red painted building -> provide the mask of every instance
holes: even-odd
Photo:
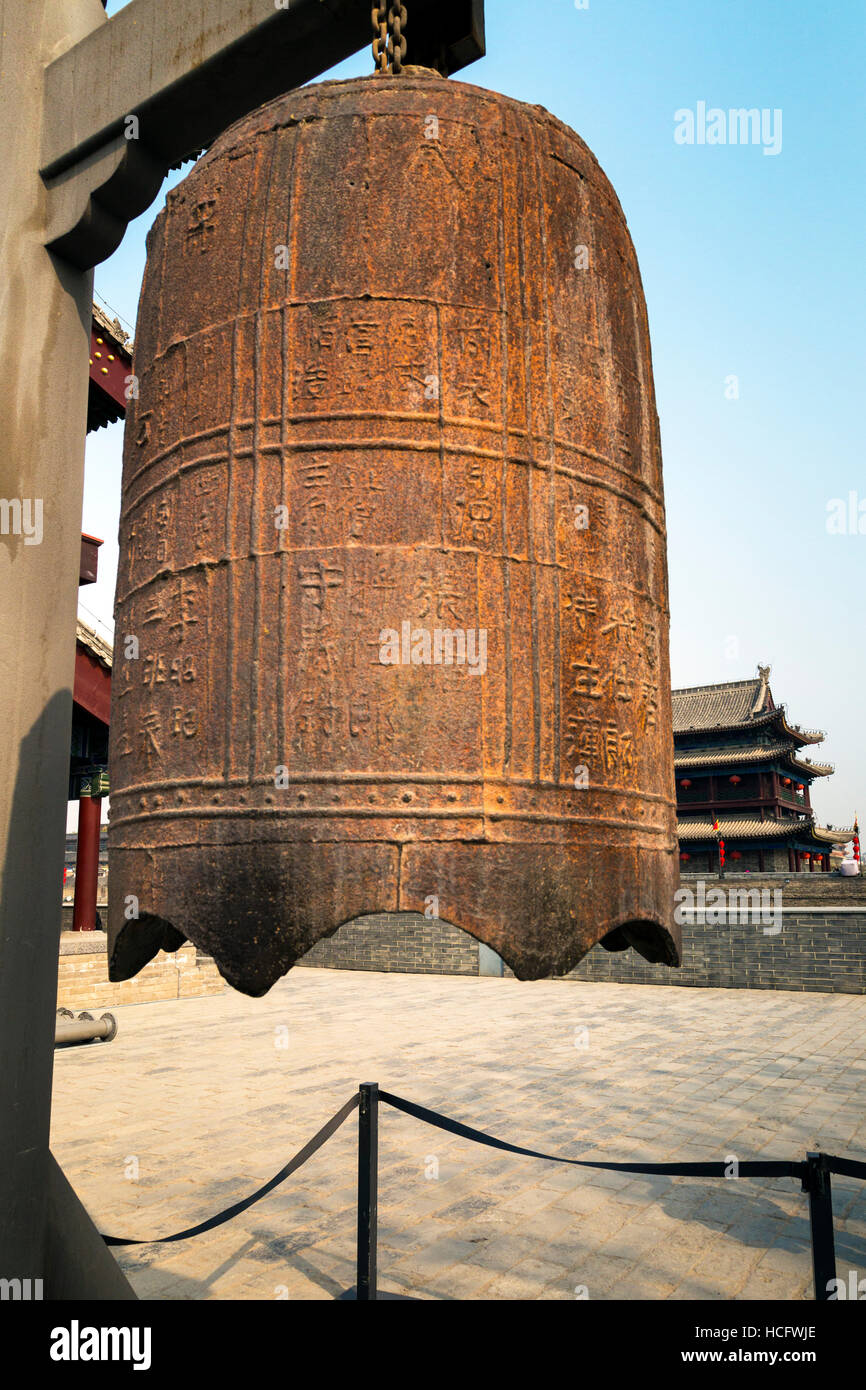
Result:
[[[108,789],[107,773],[111,675],[111,647],[80,619],[77,623],[69,797],[79,801],[73,930],[93,930],[97,924],[97,891],[102,800]],[[94,304],[92,322],[87,432],[124,418],[128,386],[132,368],[131,346],[119,323],[110,319]],[[96,582],[98,570],[98,551],[103,541],[88,535],[82,535],[79,585]]]

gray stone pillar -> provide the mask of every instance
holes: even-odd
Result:
[[[0,419],[0,498],[9,503],[0,513],[0,1023],[0,1277],[44,1278],[46,1295],[51,1297],[52,1271],[45,1268],[50,1162],[48,1148],[72,701],[93,272],[81,274],[55,262],[44,248],[45,194],[39,175],[44,65],[106,19],[99,0],[0,0]],[[100,1296],[84,1278],[81,1296]],[[76,120],[70,92],[69,124]]]

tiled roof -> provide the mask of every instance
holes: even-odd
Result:
[[[783,838],[819,839],[822,843],[843,844],[852,838],[854,830],[840,829],[829,830],[818,826],[810,819],[799,820],[792,818],[762,821],[757,817],[723,817],[719,818],[720,834],[725,840]],[[679,841],[713,841],[716,837],[712,820],[701,818],[699,819],[678,821],[677,833]]]
[[[118,319],[111,319],[94,300],[92,304],[92,313],[94,322],[105,335],[111,337],[120,351],[131,358],[133,350],[133,344],[130,338],[130,334],[123,329]]]
[[[757,677],[750,680],[676,690],[672,692],[674,733],[691,729],[707,729],[748,723],[755,714],[765,712],[767,692],[770,688]]]
[[[76,640],[98,661],[110,671],[112,665],[113,650],[111,646],[106,642],[90,627],[78,617],[76,629]]]
[[[727,766],[763,762],[772,760],[785,761],[791,766],[811,776],[830,776],[835,769],[832,765],[816,763],[796,758],[787,744],[753,746],[701,751],[685,751],[675,753],[675,769],[680,770],[703,767]]]
[[[823,731],[802,729],[788,722],[784,705],[775,707],[769,685],[770,667],[761,667],[756,677],[745,680],[676,690],[672,691],[673,732],[677,736],[693,731],[722,730],[744,728],[754,729],[773,725],[800,744],[822,742],[824,735]]]

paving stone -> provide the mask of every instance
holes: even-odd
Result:
[[[866,997],[724,989],[662,989],[618,984],[384,974],[307,968],[293,972],[260,1001],[232,993],[118,1007],[119,1033],[110,1046],[58,1055],[53,1098],[52,1149],[100,1228],[120,1235],[166,1234],[221,1210],[267,1181],[351,1095],[361,1078],[378,1078],[382,1087],[518,1144],[569,1157],[612,1162],[653,1162],[774,1156],[799,1159],[810,1148],[862,1158],[866,1149]],[[804,1196],[791,1180],[709,1181],[644,1177],[548,1163],[473,1145],[383,1106],[380,1118],[380,1278],[382,1287],[423,1299],[573,1298],[576,1285],[587,1284],[591,1298],[811,1298],[808,1217]],[[144,1299],[331,1299],[354,1284],[357,1119],[353,1116],[310,1162],[244,1216],[187,1243],[117,1250],[117,1258]],[[838,1178],[834,1190],[839,1271],[866,1267],[866,1189]],[[577,1054],[572,1044],[577,1022],[587,1027],[591,1046]],[[278,1028],[288,1029],[288,1048],[274,1047]],[[139,1160],[138,1182],[126,1177],[132,1156]]]
[[[565,1286],[562,1268],[555,1264],[537,1259],[529,1259],[520,1262],[507,1273],[496,1278],[486,1286],[485,1296],[490,1299],[533,1300],[543,1296],[548,1286],[552,1284],[565,1290]],[[572,1288],[570,1296],[574,1296]]]
[[[441,1237],[422,1248],[404,1256],[389,1266],[390,1273],[394,1276],[406,1276],[412,1283],[422,1282],[442,1268],[447,1268],[476,1254],[479,1244],[453,1237]]]
[[[507,1198],[502,1204],[504,1210],[513,1212],[530,1217],[533,1230],[537,1229],[536,1220],[538,1214],[551,1205],[556,1199],[556,1195],[548,1190],[538,1188],[521,1191]]]
[[[538,1244],[530,1237],[518,1237],[494,1234],[488,1241],[478,1243],[468,1259],[473,1264],[496,1271],[504,1272],[509,1270],[519,1263],[521,1259],[529,1257],[538,1249]]]
[[[446,1300],[462,1300],[486,1297],[485,1291],[492,1282],[495,1276],[492,1271],[465,1262],[438,1271],[428,1276],[425,1285],[425,1293]]]

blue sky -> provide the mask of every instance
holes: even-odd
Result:
[[[866,475],[862,439],[866,278],[862,263],[866,217],[863,149],[866,10],[861,0],[664,0],[592,0],[581,10],[570,0],[487,0],[487,56],[459,77],[548,108],[586,139],[619,194],[637,250],[648,304],[662,440],[669,537],[672,677],[676,687],[750,677],[758,661],[773,665],[772,689],[794,720],[829,732],[817,755],[836,764],[836,776],[815,785],[813,798],[822,819],[849,826],[855,809],[866,815],[863,586],[866,575]],[[89,437],[83,529],[104,537],[100,583],[82,591],[82,614],[111,623],[121,465],[122,425]],[[782,148],[767,156],[759,145],[681,145],[674,140],[675,112],[706,107],[781,110]],[[163,199],[129,228],[121,249],[96,271],[96,294],[133,325],[145,256],[144,237]],[[864,504],[863,534],[829,534],[827,503],[852,493]],[[354,76],[371,71],[369,49],[328,76]],[[738,378],[738,399],[725,395],[729,377]]]

